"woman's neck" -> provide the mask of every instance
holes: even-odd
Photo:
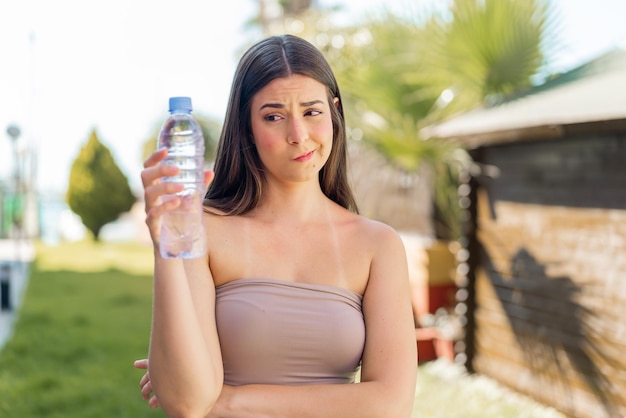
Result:
[[[270,221],[279,220],[289,222],[309,222],[313,220],[319,221],[321,213],[325,213],[333,203],[323,194],[319,183],[313,183],[301,184],[280,187],[269,185],[264,199],[257,208],[253,210],[253,215],[262,219]]]

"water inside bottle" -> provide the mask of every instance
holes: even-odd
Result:
[[[182,258],[188,258],[201,256],[204,251],[204,242],[201,205],[200,200],[203,196],[194,189],[190,189],[190,193],[179,197],[181,199],[180,206],[176,209],[165,214],[162,219],[161,236],[161,246],[160,250],[162,255],[167,258],[173,257]],[[164,201],[172,198],[175,196],[165,196]]]
[[[203,172],[204,156],[198,156],[198,146],[195,142],[192,135],[179,135],[164,135],[164,144],[170,144],[168,154],[164,164],[171,165],[179,168],[179,173],[175,176],[165,178],[164,181],[181,183],[185,185],[185,189],[199,187],[201,190],[203,186]]]

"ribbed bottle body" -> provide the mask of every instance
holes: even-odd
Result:
[[[172,103],[170,99],[170,110],[172,114],[164,123],[159,134],[158,147],[168,149],[167,159],[162,163],[176,167],[180,170],[176,176],[163,178],[163,181],[181,183],[185,189],[175,195],[167,195],[163,197],[164,202],[175,197],[181,198],[181,204],[175,210],[168,212],[163,216],[159,243],[161,256],[165,258],[194,258],[203,256],[205,251],[204,238],[204,230],[202,222],[202,205],[204,194],[204,140],[201,128],[197,122],[191,115],[190,102],[188,111],[172,108]]]

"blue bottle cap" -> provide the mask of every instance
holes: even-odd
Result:
[[[169,100],[169,112],[172,113],[176,111],[182,111],[188,113],[192,112],[192,103],[190,97],[171,97]]]

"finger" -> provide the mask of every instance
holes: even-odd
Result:
[[[150,381],[149,372],[146,372],[142,377],[140,380],[140,387],[143,387]]]
[[[146,188],[157,183],[163,177],[169,177],[174,176],[179,173],[179,168],[175,166],[171,165],[163,164],[152,166],[142,169],[141,175],[142,185]]]
[[[144,163],[144,168],[150,167],[155,165],[166,158],[167,154],[167,148],[161,148],[152,153]]]
[[[161,204],[154,205],[146,204],[146,223],[150,229],[151,228],[158,225],[158,222],[162,215],[175,209],[181,205],[181,199],[177,197],[173,197],[169,199]]]
[[[151,394],[152,394],[152,386],[150,381],[149,380],[146,384],[141,387],[141,391],[142,397],[144,400],[148,400],[149,399]]]
[[[163,182],[147,188],[144,195],[144,208],[147,216],[146,223],[150,226],[153,219],[155,219],[162,215],[166,211],[175,209],[181,204],[180,199],[175,196],[178,193],[184,190],[185,186],[179,183]],[[163,197],[168,194],[167,200]]]
[[[134,361],[133,366],[139,369],[147,369],[148,367],[148,359],[142,359]]]
[[[149,400],[148,402],[150,407],[153,409],[155,409],[159,407],[159,405],[158,400],[156,396],[152,396]]]
[[[144,199],[147,213],[153,206],[156,206],[162,203],[162,196],[167,195],[174,195],[184,190],[184,185],[180,183],[170,182],[162,182],[160,183],[156,183],[150,186],[147,186],[144,192]]]
[[[181,202],[180,198],[175,197],[161,204],[150,207],[146,206],[146,215],[145,222],[149,231],[151,239],[155,247],[159,246],[162,223],[161,219],[163,215],[175,209],[180,206]]]

